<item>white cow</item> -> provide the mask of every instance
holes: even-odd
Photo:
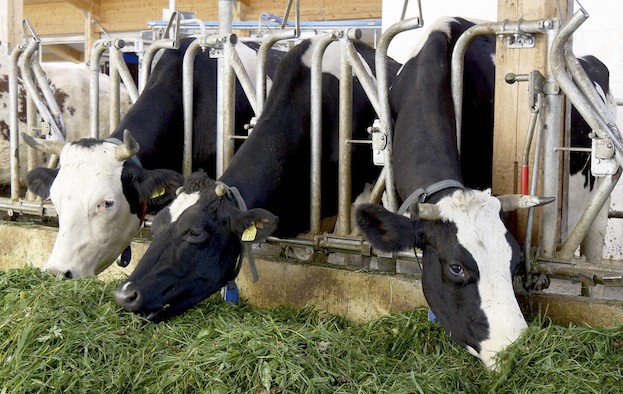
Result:
[[[61,112],[66,129],[66,141],[72,141],[89,136],[89,97],[90,71],[85,65],[66,62],[43,63],[42,68],[46,74]],[[10,184],[10,174],[9,127],[10,123],[8,86],[10,61],[9,56],[0,55],[0,186]],[[100,134],[106,137],[109,133],[109,110],[110,78],[104,74],[100,74]],[[18,107],[19,131],[27,131],[26,116],[25,88],[20,77],[19,82]],[[26,145],[20,139],[20,179],[24,185],[27,168]],[[127,112],[131,104],[129,96],[122,85],[121,94],[121,117]],[[39,153],[37,162],[33,166],[46,166],[47,156]]]

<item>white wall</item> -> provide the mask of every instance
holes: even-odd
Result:
[[[582,0],[581,3],[590,16],[586,22],[573,34],[573,51],[579,57],[590,53],[605,63],[610,72],[610,86],[614,96],[623,100],[623,0]],[[497,21],[497,0],[468,1],[464,0],[422,0],[422,10],[425,27],[414,31],[402,33],[393,40],[389,48],[389,55],[400,62],[405,62],[416,44],[426,33],[427,27],[443,16],[459,16],[471,19]],[[623,219],[611,219],[609,222],[606,249],[604,256],[623,260]],[[399,20],[402,11],[403,1],[397,0],[384,0],[382,5],[383,31]],[[623,210],[623,181],[620,181],[613,194],[612,209]],[[410,0],[405,18],[418,16],[417,0]],[[617,124],[623,129],[623,107],[618,108]]]

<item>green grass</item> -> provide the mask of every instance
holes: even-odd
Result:
[[[500,372],[488,372],[477,359],[453,343],[438,325],[427,321],[425,308],[385,317],[367,324],[355,324],[339,317],[322,315],[316,311],[281,308],[266,310],[221,302],[218,297],[213,297],[192,310],[165,323],[153,324],[136,315],[121,311],[111,298],[117,284],[93,279],[60,280],[34,269],[27,268],[0,272],[0,393],[347,393],[623,393],[623,327],[601,328],[555,326],[546,319],[532,321],[525,335],[502,355],[504,361]]]

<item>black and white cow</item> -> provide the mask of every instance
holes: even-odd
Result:
[[[275,234],[291,237],[309,229],[310,181],[310,67],[313,50],[318,41],[315,37],[294,47],[282,61],[264,110],[248,140],[243,144],[218,182],[196,173],[187,180],[182,193],[166,208],[157,215],[153,223],[153,242],[128,279],[115,292],[115,300],[128,311],[145,314],[150,320],[159,321],[180,313],[219,290],[236,275],[236,262],[241,250],[241,238],[258,241],[265,239],[275,227],[278,215],[279,224]],[[323,217],[334,215],[337,209],[338,115],[339,42],[333,42],[327,49],[323,63],[323,126],[322,185]],[[365,183],[374,180],[380,171],[372,165],[369,146],[352,145],[353,161],[353,194],[362,191]],[[374,111],[356,79],[353,84],[353,138],[369,138],[366,130],[374,118]],[[374,49],[356,41],[355,46],[372,72],[374,68]],[[395,75],[399,65],[388,58],[390,75]],[[242,200],[235,198],[238,191]]]
[[[109,266],[129,245],[147,211],[157,210],[172,200],[175,191],[184,181],[176,171],[181,171],[183,140],[182,78],[183,56],[192,39],[184,39],[179,50],[166,50],[156,65],[143,92],[108,140],[87,139],[67,144],[50,143],[42,140],[30,141],[30,146],[60,154],[60,169],[37,168],[28,174],[28,186],[33,192],[46,198],[50,197],[59,215],[59,233],[52,252],[43,269],[70,277],[97,274]],[[207,53],[199,52],[195,61],[194,74],[194,97],[193,166],[213,173],[215,165],[216,139],[216,93],[217,61]],[[242,130],[242,124],[252,116],[252,109],[238,83],[236,95],[237,130]],[[249,74],[254,75],[257,46],[238,45],[237,49]],[[269,73],[274,72],[278,51],[273,51],[268,63]],[[122,149],[134,153],[137,160],[128,160],[131,156],[115,153]]]
[[[470,45],[465,58],[464,105],[463,135],[474,143],[468,150],[463,144],[463,164],[458,156],[453,105],[450,84],[450,62],[452,49],[459,35],[474,24],[463,19],[445,19],[434,26],[423,45],[406,64],[394,81],[390,93],[390,101],[395,121],[394,138],[394,167],[397,192],[411,214],[411,218],[388,211],[376,204],[363,204],[357,210],[357,222],[365,237],[374,247],[386,252],[406,250],[416,247],[423,250],[422,283],[427,302],[441,325],[452,338],[482,360],[487,367],[494,368],[497,353],[516,340],[527,325],[516,300],[513,288],[513,274],[520,260],[520,248],[507,230],[501,218],[501,211],[538,205],[552,200],[528,196],[492,196],[490,190],[480,191],[473,188],[490,185],[490,162],[471,167],[465,156],[482,154],[491,148],[494,66],[492,57],[495,47],[495,37],[480,37]]]
[[[66,141],[73,141],[89,136],[89,99],[89,90],[91,74],[89,69],[85,65],[66,62],[56,62],[54,63],[42,63],[42,67],[47,77],[54,96],[61,112],[66,131]],[[10,122],[8,85],[10,57],[5,55],[0,55],[0,185],[10,185],[10,139],[9,126]],[[110,78],[104,74],[100,74],[99,80],[101,97],[100,112],[105,115],[100,118],[99,123],[100,130],[109,130],[109,121],[108,112],[109,100],[103,98],[110,96]],[[19,130],[26,131],[26,92],[20,76],[18,83],[18,112]],[[20,156],[20,181],[25,184],[27,164],[26,145],[20,142],[19,146]],[[123,116],[127,113],[131,105],[131,101],[128,93],[122,85],[120,103],[120,108]],[[36,167],[46,165],[47,158],[42,154],[37,157]]]

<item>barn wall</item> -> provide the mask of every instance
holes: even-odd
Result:
[[[168,1],[128,0],[101,0],[100,17],[99,23],[107,30],[111,32],[146,30],[146,20],[162,20],[163,8],[168,8]],[[84,32],[84,17],[79,9],[65,2],[24,5],[24,16],[30,19],[38,33],[42,35],[69,34],[79,34]],[[323,20],[344,19],[381,18],[381,0],[353,0],[346,2],[339,2],[327,0],[307,0],[301,2],[300,16],[302,20]],[[287,0],[248,0],[248,6],[237,2],[238,12],[239,17],[233,20],[257,20],[262,12],[270,13],[283,17]],[[207,21],[218,20],[218,0],[177,0],[176,5],[177,10],[196,12],[198,17]],[[293,10],[289,19],[294,20]]]

